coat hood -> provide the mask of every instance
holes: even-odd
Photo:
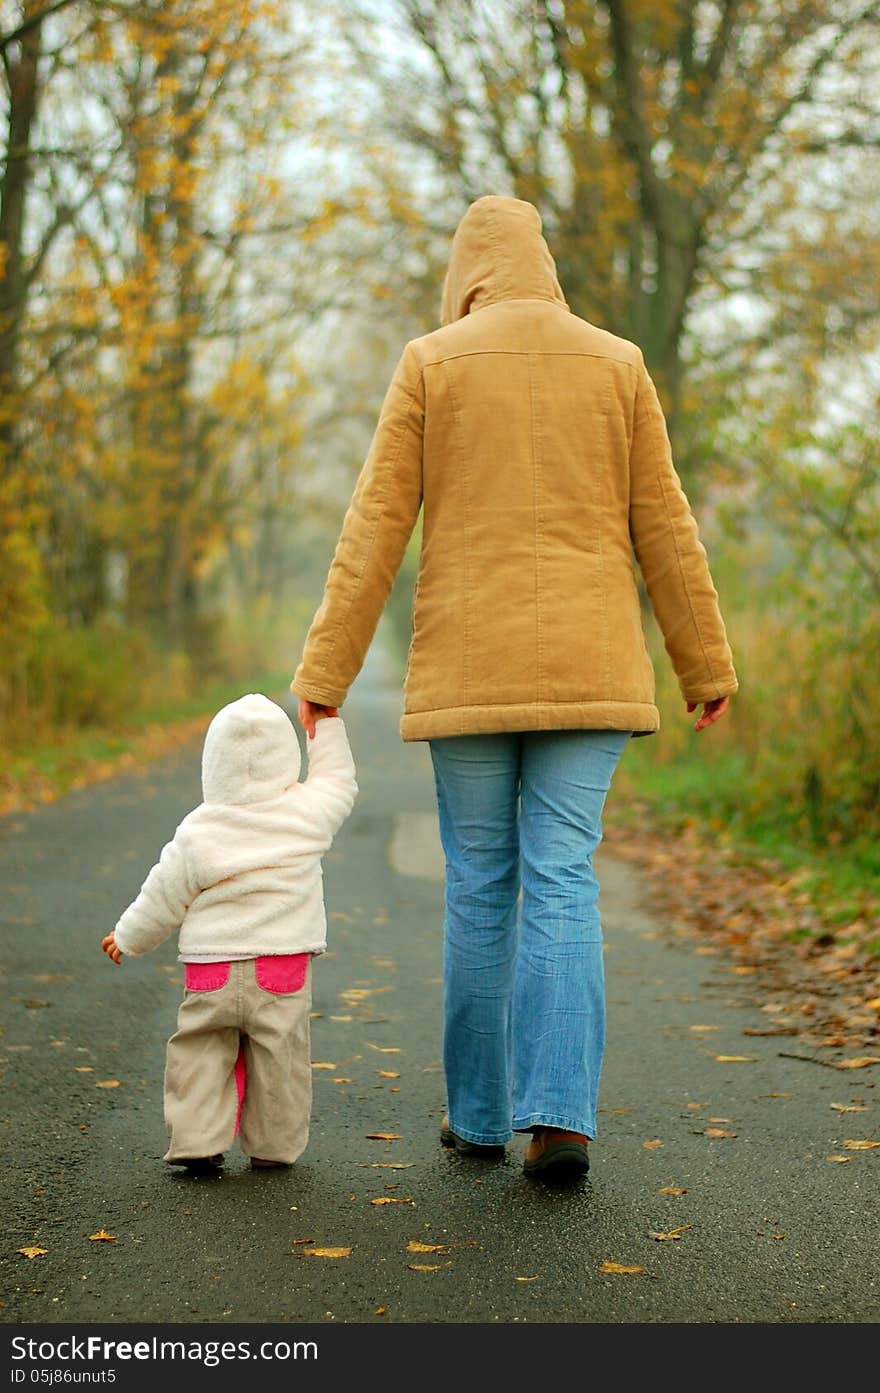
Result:
[[[568,308],[557,275],[555,263],[543,235],[540,215],[535,205],[512,197],[488,195],[473,202],[463,216],[454,235],[448,268],[442,293],[441,324],[446,325],[486,305],[509,299],[544,299]]]
[[[298,780],[301,762],[299,742],[289,717],[279,705],[260,694],[248,694],[221,709],[213,718],[206,734],[202,757],[202,782],[204,802],[215,804],[250,804],[277,797]]]

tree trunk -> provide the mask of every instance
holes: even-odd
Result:
[[[24,234],[27,196],[31,173],[30,143],[40,98],[39,73],[42,39],[42,22],[35,22],[4,55],[9,98],[9,116],[4,168],[0,180],[0,255],[4,259],[0,271],[0,476],[11,471],[15,447],[20,330],[29,290],[24,253]]]

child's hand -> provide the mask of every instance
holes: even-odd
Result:
[[[122,950],[118,948],[115,939],[114,933],[112,932],[104,937],[101,944],[102,949],[112,960],[115,964],[120,964],[123,956]]]

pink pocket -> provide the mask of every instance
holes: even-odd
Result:
[[[310,953],[302,953],[293,955],[275,955],[258,957],[255,962],[255,975],[258,986],[265,990],[274,994],[292,994],[301,990],[305,981]]]
[[[230,961],[210,963],[185,963],[185,986],[187,990],[196,992],[215,991],[225,986],[229,979],[231,967]]]

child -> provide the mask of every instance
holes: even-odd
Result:
[[[167,1043],[163,1109],[169,1142],[164,1161],[196,1171],[218,1170],[235,1135],[253,1166],[286,1166],[298,1159],[308,1140],[312,1086],[310,1053],[311,957],[327,948],[321,858],[352,809],[357,792],[354,766],[344,724],[334,707],[318,719],[311,739],[306,780],[299,781],[301,748],[285,710],[262,695],[249,694],[219,710],[208,728],[202,755],[203,802],[183,819],[141,888],[101,946],[114,962],[152,950],[179,929],[179,960],[184,963],[185,987],[175,1033]]]

